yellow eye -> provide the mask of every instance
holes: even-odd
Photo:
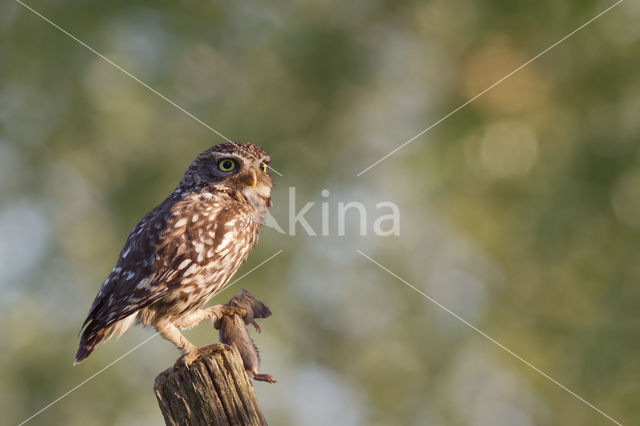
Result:
[[[261,166],[262,172],[267,173],[268,173],[268,167],[266,163],[261,163]]]
[[[218,163],[218,168],[222,171],[226,172],[234,170],[236,167],[236,163],[233,159],[225,158],[226,159],[221,159]]]

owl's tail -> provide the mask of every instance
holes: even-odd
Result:
[[[97,330],[92,326],[93,322],[89,322],[87,326],[82,333],[78,350],[74,361],[74,365],[78,364],[88,357],[93,351],[98,344],[109,339],[114,336],[119,337],[133,324],[137,316],[137,312],[131,315],[106,327]]]
[[[88,328],[83,331],[80,342],[78,350],[74,361],[74,365],[78,364],[88,357],[93,351],[98,344],[104,339],[106,333],[106,329],[103,329],[96,332],[95,331],[91,332],[92,331]]]

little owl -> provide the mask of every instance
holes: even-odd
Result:
[[[146,214],[132,230],[123,247],[115,266],[102,285],[83,324],[80,344],[75,360],[76,364],[87,358],[99,343],[115,335],[122,335],[134,322],[147,326],[153,326],[163,337],[176,345],[182,353],[184,362],[190,364],[199,356],[199,349],[187,340],[179,330],[190,327],[206,319],[220,318],[226,308],[220,305],[199,309],[226,284],[246,258],[258,239],[258,233],[270,203],[272,181],[268,172],[270,157],[257,145],[233,142],[216,145],[197,156],[187,169],[178,186],[163,202]]]

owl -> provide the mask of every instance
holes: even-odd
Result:
[[[218,305],[202,309],[201,307],[226,284],[245,260],[258,239],[258,233],[271,202],[272,181],[269,172],[270,157],[259,147],[253,144],[232,142],[217,145],[199,154],[189,166],[176,189],[161,203],[144,216],[131,231],[120,253],[115,266],[102,285],[82,326],[80,342],[74,364],[86,359],[100,342],[122,334],[134,323],[154,327],[163,337],[176,345],[183,355],[183,359],[188,365],[199,356],[200,350],[186,339],[180,331],[208,319],[219,319],[228,307]]]

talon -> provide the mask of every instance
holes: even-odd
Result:
[[[189,370],[189,367],[203,355],[206,354],[220,351],[225,350],[226,347],[227,346],[219,343],[214,343],[209,345],[194,349],[194,350],[184,355],[176,361],[176,364],[180,363]]]
[[[226,345],[219,343],[215,343],[201,347],[198,349],[199,355],[200,355],[217,352],[225,350]]]
[[[188,369],[199,357],[200,353],[199,349],[184,355],[180,358],[179,358],[178,362],[181,362],[184,367]]]
[[[238,315],[243,318],[247,315],[247,311],[244,309],[238,306],[234,305],[228,306],[230,305],[224,305],[224,309],[223,311],[224,315],[232,316],[233,315]]]
[[[213,322],[214,329],[219,330],[221,326],[221,318],[216,318]]]

